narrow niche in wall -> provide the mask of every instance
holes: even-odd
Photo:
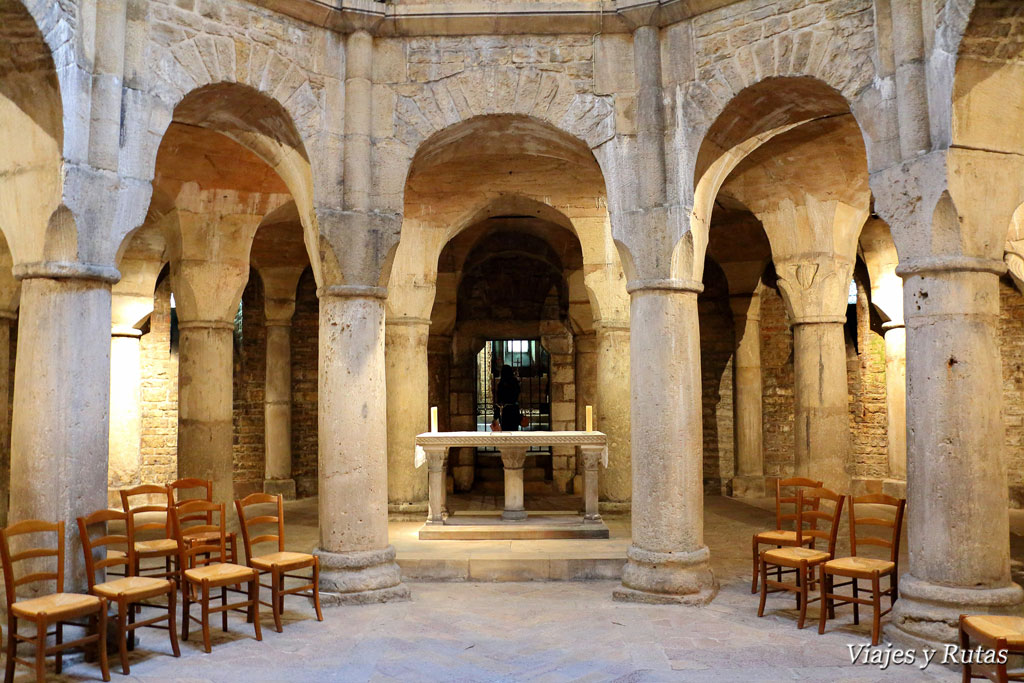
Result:
[[[488,340],[477,355],[476,372],[476,431],[492,431],[496,423],[505,431],[521,430],[547,431],[551,429],[550,370],[550,356],[537,339],[507,339],[503,340]],[[531,452],[549,452],[549,447],[531,448]]]

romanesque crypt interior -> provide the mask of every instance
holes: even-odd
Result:
[[[5,680],[118,680],[214,680],[946,680],[973,675],[1004,681],[1024,659],[1024,390],[1024,2],[1001,0],[0,0],[0,416],[0,510]],[[279,525],[271,536],[250,537],[249,523]],[[166,632],[135,627],[162,618]]]

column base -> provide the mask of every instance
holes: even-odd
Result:
[[[401,582],[401,571],[395,560],[396,553],[392,545],[382,549],[336,553],[317,548],[313,553],[320,558],[320,582],[321,600],[326,604],[336,605],[340,604],[354,605],[408,600],[412,597],[409,588]]]
[[[709,565],[710,552],[706,546],[688,553],[664,553],[645,550],[631,545],[627,552],[627,562],[623,569],[622,585],[613,591],[613,600],[651,604],[681,604],[699,606],[709,604],[717,594],[719,587]]]
[[[289,478],[287,479],[265,479],[263,483],[263,492],[272,495],[282,495],[285,500],[295,500],[297,496],[296,491],[296,483],[294,479]]]
[[[528,516],[527,510],[503,510],[501,516],[503,520],[510,521],[519,521],[526,520]]]
[[[920,580],[906,573],[900,578],[899,589],[899,598],[896,602],[890,619],[883,629],[885,640],[893,643],[910,647],[929,647],[937,649],[948,643],[958,643],[958,620],[960,614],[990,614],[1024,616],[1024,590],[1016,584],[989,588],[969,588],[944,586]]]
[[[731,479],[732,491],[732,496],[736,498],[758,498],[765,497],[767,488],[764,476],[738,476]]]

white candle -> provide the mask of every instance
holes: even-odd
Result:
[[[587,404],[586,409],[586,431],[593,431],[593,406]]]
[[[430,408],[430,432],[438,432],[438,407],[435,406]]]

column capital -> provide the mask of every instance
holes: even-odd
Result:
[[[693,280],[688,280],[673,278],[657,278],[653,279],[642,279],[632,280],[627,283],[627,292],[631,294],[639,292],[664,291],[700,294],[704,288],[703,283]]]
[[[425,326],[429,327],[432,323],[431,319],[427,318],[411,317],[403,316],[401,317],[386,318],[386,326]]]
[[[44,262],[23,263],[14,265],[12,269],[15,280],[23,280],[37,278],[95,281],[112,285],[121,279],[121,274],[116,267],[103,265],[61,261],[42,261]]]
[[[235,326],[233,321],[213,320],[179,320],[178,324],[179,330],[196,329],[212,329],[234,331]]]
[[[271,319],[269,318],[264,321],[264,327],[279,327],[290,328],[292,325],[292,318]]]
[[[128,326],[119,326],[112,326],[111,333],[111,337],[132,338],[138,338],[142,336],[142,331],[136,328]],[[5,317],[0,314],[0,318]]]
[[[318,288],[317,293],[318,298],[325,298],[329,297],[340,298],[374,298],[384,300],[387,298],[387,288],[378,286],[368,285],[330,285]]]
[[[1001,276],[1007,272],[1007,265],[1003,260],[971,256],[949,255],[939,255],[933,256],[921,257],[906,261],[896,267],[895,273],[905,279],[917,275],[951,272],[972,272],[989,273]]]

